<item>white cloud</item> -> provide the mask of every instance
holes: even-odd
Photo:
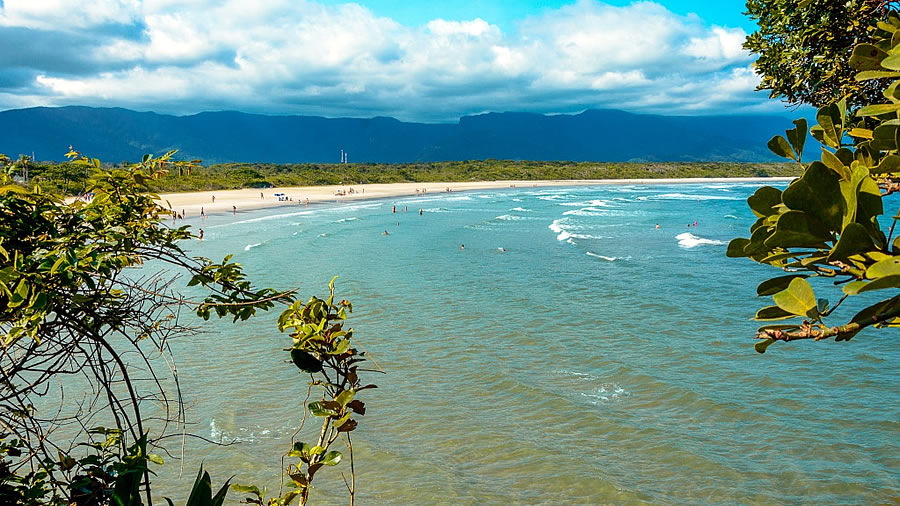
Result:
[[[757,78],[748,67],[751,58],[742,48],[743,30],[708,25],[695,16],[677,16],[658,3],[643,1],[620,8],[592,0],[583,0],[522,21],[516,33],[505,33],[489,20],[433,20],[421,27],[404,26],[353,2],[328,6],[311,1],[275,0],[264,2],[197,0],[97,0],[85,3],[66,0],[6,0],[0,10],[0,27],[23,27],[47,31],[64,26],[98,30],[116,24],[124,28],[99,34],[89,56],[97,70],[87,64],[83,73],[35,67],[33,90],[20,91],[21,100],[10,100],[9,90],[0,89],[0,107],[42,99],[47,104],[117,105],[186,114],[212,108],[233,108],[255,112],[360,116],[387,115],[409,120],[442,121],[473,112],[515,110],[562,112],[604,107],[677,114],[749,110],[765,100],[764,94],[752,92]]]
[[[128,24],[136,19],[140,10],[140,4],[138,0],[4,0],[0,11],[0,27],[9,26],[56,30],[77,29],[109,23]]]

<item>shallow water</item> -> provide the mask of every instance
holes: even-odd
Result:
[[[388,374],[371,376],[380,387],[360,395],[369,408],[353,435],[359,504],[776,503],[872,503],[896,501],[900,495],[900,384],[894,331],[867,331],[849,342],[775,344],[764,356],[753,352],[754,311],[769,302],[754,297],[756,284],[777,271],[723,255],[729,239],[746,234],[753,218],[744,201],[757,185],[720,183],[519,189],[445,194],[309,208],[284,208],[204,220],[205,242],[191,245],[193,252],[217,259],[230,252],[260,284],[300,288],[300,295],[324,294],[328,280],[338,274],[338,297],[351,299],[356,310],[350,320],[358,338]],[[234,473],[238,482],[267,482],[277,488],[280,459],[299,420],[307,385],[280,350],[290,341],[274,329],[275,313],[246,324],[209,323],[205,334],[180,340],[175,351],[195,433],[237,444],[220,448],[189,439],[185,477],[176,478],[177,462],[168,462],[159,473],[158,490],[180,499],[202,460],[217,484]],[[314,503],[346,503],[340,465],[318,474]]]

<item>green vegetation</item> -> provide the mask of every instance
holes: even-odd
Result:
[[[734,239],[728,246],[727,255],[734,257],[744,257],[782,269],[787,274],[763,281],[756,290],[759,296],[772,296],[775,304],[758,310],[755,319],[763,321],[789,320],[782,324],[768,323],[758,330],[756,350],[762,353],[774,342],[804,339],[848,341],[864,328],[900,326],[900,237],[892,237],[900,213],[893,216],[889,234],[885,235],[877,218],[884,213],[883,197],[900,190],[900,18],[892,11],[873,31],[873,44],[859,44],[853,49],[850,61],[859,72],[854,78],[860,82],[883,83],[887,77],[892,81],[878,86],[882,103],[864,103],[853,113],[844,99],[820,108],[810,134],[821,144],[820,159],[809,163],[801,163],[807,136],[806,120],[795,120],[795,127],[769,141],[769,148],[778,155],[795,161],[804,173],[783,191],[768,186],[760,188],[747,202],[758,219],[750,229],[751,237]],[[883,297],[837,326],[828,326],[824,320],[835,313],[846,299],[864,294]],[[832,305],[827,298],[818,298],[815,291],[835,291],[840,298]],[[798,83],[799,89],[814,83]]]
[[[204,167],[193,164],[172,171],[148,182],[148,187],[155,192],[179,192],[245,188],[405,182],[448,182],[508,180],[589,179],[722,177],[760,177],[799,176],[801,172],[795,165],[782,163],[686,162],[611,163],[519,161],[501,160],[466,161],[402,164],[304,164],[283,165],[273,164],[221,164]],[[32,166],[33,181],[41,185],[44,189],[67,195],[77,194],[86,191],[92,180],[91,169],[70,163],[58,164],[38,164]]]
[[[285,362],[292,362],[308,380],[309,396],[317,388],[322,396],[298,410],[299,437],[308,414],[323,420],[312,436],[315,444],[293,443],[287,455],[299,461],[286,470],[289,490],[267,504],[306,503],[313,478],[321,467],[339,465],[344,456],[332,446],[343,440],[350,464],[348,489],[353,502],[353,454],[349,435],[366,409],[358,393],[375,385],[363,385],[357,373],[366,356],[357,351],[352,329],[344,330],[343,322],[352,308],[349,301],[334,302],[333,280],[326,301],[312,296],[306,304],[294,299],[295,291],[255,287],[229,255],[221,262],[186,254],[181,244],[194,239],[189,227],[171,228],[164,226],[171,214],[156,204],[147,184],[171,171],[189,172],[192,162],[172,162],[170,154],[122,169],[102,171],[100,162],[71,151],[69,167],[90,174],[86,188],[95,194],[94,199],[66,204],[36,184],[29,188],[10,182],[10,174],[21,174],[21,163],[0,157],[0,391],[0,504],[106,504],[123,505],[152,504],[151,464],[162,465],[166,439],[185,430],[185,413],[169,340],[193,334],[186,313],[205,319],[231,317],[235,323],[280,306],[286,307],[278,321],[278,331],[290,333]],[[200,469],[188,501],[188,506],[218,506],[223,502],[228,483],[213,495],[210,476]],[[237,486],[238,491],[250,492],[261,505],[265,494],[252,486]],[[137,269],[152,260],[154,269]],[[187,286],[177,286],[180,278],[188,279]]]
[[[872,103],[880,99],[883,87],[879,81],[857,81],[855,77],[857,70],[850,61],[854,45],[871,41],[876,23],[882,19],[886,2],[865,0],[747,0],[747,14],[757,22],[759,29],[747,37],[743,47],[759,57],[753,65],[763,79],[757,89],[770,91],[771,98],[783,99],[794,105],[808,104],[818,108],[846,98],[848,106],[853,110],[861,104]]]

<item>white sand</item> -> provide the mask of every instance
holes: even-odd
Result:
[[[416,190],[424,190],[426,195],[446,192],[448,188],[453,192],[459,191],[510,188],[527,188],[557,186],[575,186],[617,184],[725,183],[746,182],[786,182],[794,178],[692,178],[670,179],[566,180],[457,182],[407,183],[315,186],[260,189],[223,190],[182,193],[160,194],[160,204],[179,213],[184,212],[187,217],[195,217],[201,214],[222,214],[245,211],[262,208],[286,206],[305,207],[308,198],[309,204],[407,196],[417,196]],[[284,193],[291,201],[278,201],[274,193]],[[345,195],[336,195],[340,189]]]

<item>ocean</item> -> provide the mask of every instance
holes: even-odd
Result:
[[[347,324],[385,373],[365,373],[380,388],[360,393],[368,408],[353,436],[358,504],[484,504],[789,503],[870,504],[900,501],[900,355],[895,330],[866,330],[848,343],[820,342],[777,343],[764,356],[754,352],[755,311],[772,300],[755,296],[756,284],[780,272],[744,259],[725,258],[727,241],[747,234],[754,219],[745,201],[760,183],[728,183],[527,187],[263,210],[188,222],[205,230],[205,240],[188,245],[189,252],[218,259],[231,252],[258,284],[297,290],[301,298],[326,294],[328,281],[336,274],[337,297],[351,299],[355,310]],[[289,338],[274,327],[277,310],[246,323],[207,322],[201,335],[181,338],[174,345],[191,431],[229,447],[187,438],[184,476],[173,458],[157,470],[156,491],[183,500],[201,460],[217,486],[235,474],[233,482],[267,484],[277,492],[281,459],[301,418],[307,379],[285,360]],[[317,474],[312,504],[346,504],[346,492],[339,472],[350,470],[346,462]],[[833,321],[850,320],[856,302]],[[233,503],[243,495],[229,492]]]

